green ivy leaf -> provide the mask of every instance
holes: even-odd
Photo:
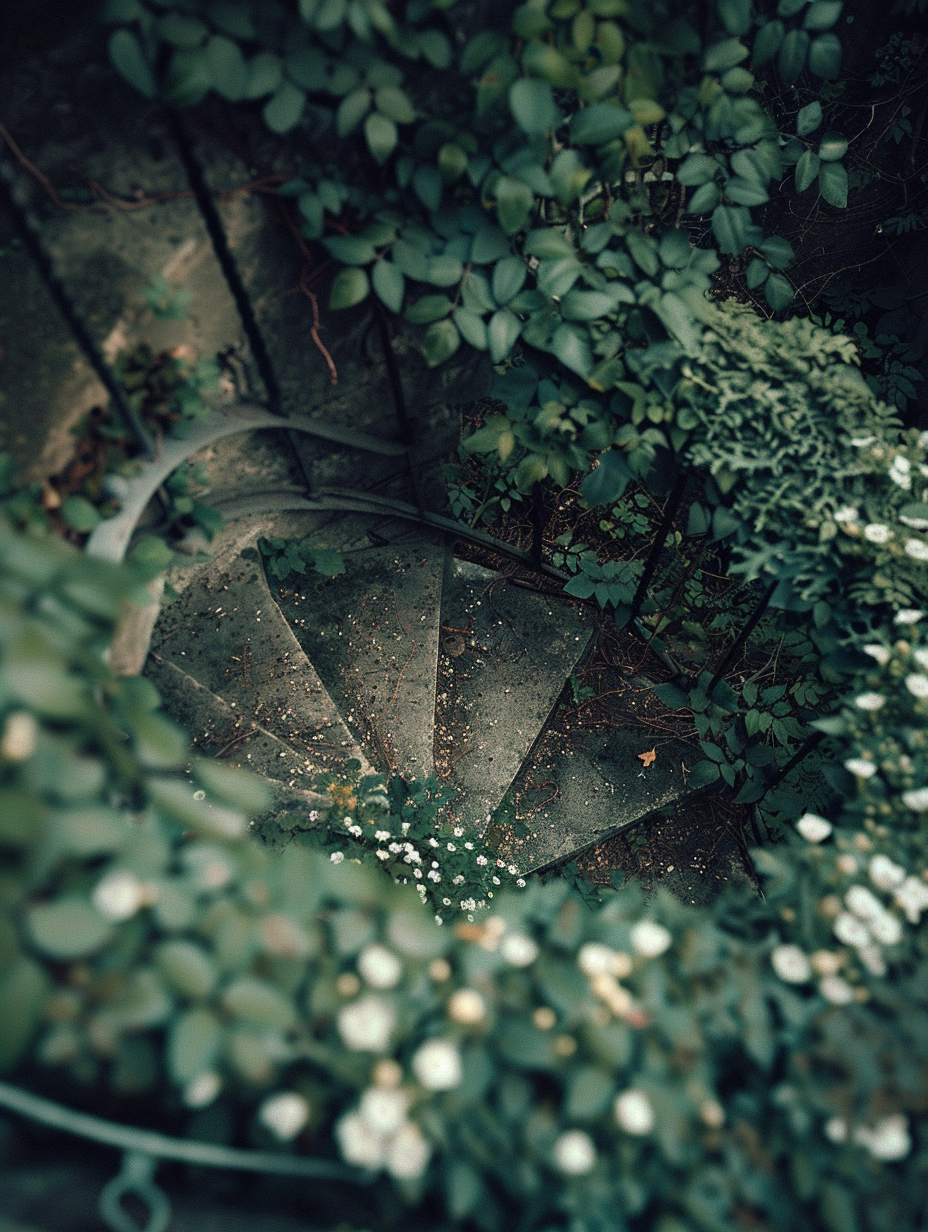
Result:
[[[221,1024],[215,1014],[204,1008],[198,1007],[179,1014],[170,1025],[167,1043],[167,1061],[169,1073],[177,1084],[187,1084],[213,1067],[218,1057],[222,1036]]]
[[[820,164],[818,156],[811,150],[806,150],[802,155],[796,165],[795,172],[795,183],[797,192],[802,192],[810,187],[819,171]]]
[[[720,204],[722,194],[720,186],[714,182],[708,182],[698,187],[687,205],[687,213],[702,214],[711,212]]]
[[[345,137],[355,130],[370,110],[372,99],[370,89],[362,88],[348,94],[343,98],[336,111],[336,132],[339,137]]]
[[[365,139],[371,153],[377,163],[382,165],[390,156],[398,143],[398,132],[395,122],[379,112],[373,112],[367,116],[364,125]]]
[[[66,896],[49,903],[30,907],[25,914],[26,929],[33,944],[42,955],[58,960],[68,960],[87,956],[100,950],[110,941],[113,927],[87,899]]]
[[[793,85],[799,77],[805,67],[809,51],[810,37],[804,30],[792,29],[785,36],[779,50],[777,58],[777,66],[780,79],[787,85]]]
[[[718,0],[717,7],[719,15],[727,32],[734,37],[741,36],[749,30],[751,25],[751,0]]]
[[[778,19],[764,23],[759,29],[754,39],[752,51],[752,65],[760,66],[770,61],[776,56],[785,36],[785,24]]]
[[[620,137],[634,122],[632,113],[624,107],[603,103],[596,103],[582,108],[571,117],[570,126],[571,139],[577,144],[601,145]]]
[[[488,339],[491,359],[493,363],[499,363],[509,355],[522,329],[522,323],[509,309],[503,308],[494,313],[490,320],[488,328]]]
[[[686,158],[675,173],[678,182],[686,186],[698,186],[711,182],[719,170],[719,163],[717,159],[709,155],[701,153],[691,153]]]
[[[498,305],[502,306],[508,303],[518,294],[525,282],[527,274],[527,270],[524,261],[518,256],[512,255],[503,258],[495,264],[492,279],[492,293]]]
[[[444,183],[441,174],[436,166],[421,164],[415,168],[412,179],[414,191],[426,208],[434,213],[440,208]]]
[[[813,39],[809,51],[809,67],[811,72],[826,80],[835,80],[840,74],[842,54],[841,43],[837,36],[832,33],[825,33]]]
[[[480,313],[464,308],[457,308],[454,313],[454,320],[464,340],[472,346],[480,350],[487,350],[489,345],[488,331],[486,323]]]
[[[128,30],[122,28],[111,35],[108,45],[110,59],[114,66],[131,85],[147,98],[155,97],[157,87],[152,69],[135,34]]]
[[[91,533],[102,520],[101,514],[86,498],[76,495],[72,495],[65,498],[61,506],[61,514],[64,520],[75,530],[81,533]]]
[[[458,144],[448,142],[442,145],[438,152],[437,159],[437,166],[445,184],[455,184],[465,173],[468,168],[468,157],[466,153]]]
[[[448,315],[453,307],[449,297],[442,295],[427,295],[420,298],[406,308],[404,316],[407,320],[414,324],[428,324],[438,320]]]
[[[456,286],[460,281],[464,272],[463,262],[457,257],[446,254],[430,257],[424,280],[436,286],[443,287]]]
[[[329,299],[329,308],[334,310],[352,307],[360,303],[367,297],[370,287],[368,276],[364,269],[357,268],[346,268],[338,271],[333,281]]]
[[[285,79],[265,105],[263,112],[265,122],[272,131],[279,133],[287,132],[296,126],[302,116],[306,100],[305,92]]]
[[[731,38],[710,46],[705,52],[703,60],[703,67],[706,72],[721,72],[739,64],[748,57],[750,53],[748,47],[737,38]]]
[[[410,124],[416,119],[416,112],[411,101],[404,91],[398,87],[386,86],[377,90],[374,97],[375,105],[379,111],[397,124]]]
[[[750,218],[747,208],[742,207],[720,205],[712,213],[712,229],[722,252],[735,255],[741,253],[748,242]]]
[[[521,77],[510,86],[509,95],[509,103],[512,114],[521,129],[530,136],[541,136],[562,122],[563,114],[555,102],[550,84],[535,77]]]
[[[592,170],[585,165],[578,151],[569,147],[560,150],[553,160],[549,174],[557,200],[564,206],[570,206],[585,188],[592,174]]]
[[[837,21],[844,6],[842,0],[814,0],[807,10],[803,20],[803,29],[813,31],[823,31],[831,29]]]
[[[841,159],[846,152],[849,144],[848,139],[841,135],[833,132],[826,132],[820,141],[818,155],[822,162],[835,162]]]
[[[720,777],[720,769],[718,765],[706,759],[698,762],[690,770],[687,780],[687,787],[694,790],[706,787],[718,781]]]
[[[405,279],[403,273],[392,262],[382,259],[374,264],[371,273],[371,279],[374,291],[383,304],[391,311],[397,314],[401,313],[405,289]]]
[[[760,250],[771,264],[778,269],[787,268],[794,256],[793,249],[787,241],[778,236],[771,236],[764,239],[759,246]]]
[[[733,176],[724,186],[724,195],[726,199],[740,205],[749,206],[754,206],[762,204],[769,200],[769,195],[764,187],[755,181]]]
[[[819,190],[825,201],[837,208],[846,208],[848,192],[848,178],[846,170],[841,162],[823,162],[819,170]]]
[[[260,51],[252,59],[248,68],[248,79],[245,90],[245,98],[249,100],[256,100],[274,92],[278,87],[282,79],[282,66],[279,57],[267,51]]]
[[[458,329],[452,320],[446,318],[435,322],[428,327],[422,339],[422,350],[429,367],[435,367],[444,362],[454,354],[459,347],[461,338]]]
[[[797,133],[800,137],[808,135],[819,127],[822,121],[822,107],[819,101],[815,100],[802,108],[797,115],[796,127]]]
[[[549,349],[564,366],[584,379],[588,378],[593,371],[594,365],[587,334],[576,326],[564,323],[556,329],[550,343]]]
[[[588,321],[597,320],[607,316],[615,310],[613,298],[604,292],[571,290],[562,298],[560,306],[562,318],[567,321]]]
[[[371,240],[361,236],[331,236],[323,238],[322,242],[327,251],[339,262],[349,265],[367,265],[376,258],[376,249]]]
[[[781,311],[789,306],[795,296],[790,282],[781,274],[775,272],[770,274],[765,286],[765,294],[768,303],[774,311]]]
[[[249,70],[238,43],[222,35],[213,35],[206,44],[205,53],[214,88],[220,96],[229,101],[238,101],[244,98],[249,78]]]
[[[613,449],[600,454],[597,466],[582,480],[581,493],[590,506],[609,503],[620,499],[633,476],[622,451]]]
[[[495,188],[496,202],[496,213],[503,231],[508,235],[513,235],[524,227],[534,204],[534,196],[531,189],[522,181],[510,176],[500,176]]]
[[[759,258],[753,258],[749,263],[746,270],[746,283],[749,289],[753,290],[759,288],[766,280],[770,272],[770,270],[766,262]]]

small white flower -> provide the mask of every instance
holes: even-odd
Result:
[[[474,844],[467,840],[464,844],[464,849],[471,852],[474,848]]]
[[[110,921],[119,922],[131,918],[147,900],[147,888],[134,874],[126,870],[118,870],[105,875],[93,890],[92,900],[99,913]]]
[[[808,957],[802,949],[797,946],[789,944],[784,944],[776,947],[771,954],[771,964],[777,976],[785,982],[796,984],[805,983],[812,978],[813,971]]]
[[[922,912],[928,909],[928,884],[913,876],[908,876],[895,890],[893,896],[895,902],[904,912],[909,922],[913,924],[919,923]]]
[[[473,1026],[483,1022],[487,1015],[487,1005],[483,997],[478,991],[468,988],[462,988],[455,991],[448,1000],[447,1011],[450,1018],[462,1025]]]
[[[874,712],[882,708],[886,701],[885,696],[879,693],[873,692],[867,692],[859,695],[855,699],[855,705],[859,708],[866,711]]]
[[[363,828],[359,825],[353,824],[347,827],[348,831],[353,837],[360,838],[363,834]]]
[[[928,648],[922,647],[912,651],[912,656],[918,666],[924,670],[928,671]]]
[[[928,544],[924,540],[913,538],[909,538],[904,545],[904,549],[905,553],[915,560],[924,561],[928,560]]]
[[[389,989],[394,987],[400,982],[403,972],[401,961],[392,951],[380,944],[372,944],[365,947],[360,953],[357,963],[358,970],[363,979],[371,986],[378,989]]]
[[[420,1046],[412,1057],[412,1069],[421,1085],[429,1090],[436,1091],[451,1090],[460,1085],[463,1075],[460,1053],[456,1045],[450,1039],[436,1038],[427,1041]]]
[[[396,1131],[404,1121],[409,1101],[408,1095],[401,1090],[382,1086],[375,1086],[366,1089],[362,1094],[358,1108],[359,1114],[370,1128],[379,1134],[387,1135]]]
[[[394,1012],[388,1001],[375,995],[367,995],[343,1007],[337,1015],[338,1030],[346,1047],[354,1051],[382,1052],[386,1049],[395,1024]]]
[[[873,435],[869,435],[867,436],[854,438],[850,438],[850,444],[856,448],[864,448],[873,443],[877,438]]]
[[[876,977],[883,977],[886,973],[886,964],[880,947],[874,943],[858,947],[857,953],[859,959],[869,972]]]
[[[892,533],[890,529],[886,524],[878,523],[869,523],[864,527],[863,532],[864,538],[871,542],[879,545],[884,544],[890,539]]]
[[[642,957],[653,958],[662,954],[668,949],[672,942],[672,935],[663,925],[649,920],[640,920],[633,925],[630,932],[630,939],[633,950]]]
[[[845,1119],[837,1116],[829,1119],[824,1126],[823,1131],[826,1137],[832,1142],[836,1144],[840,1144],[846,1142],[848,1137],[848,1125]]]
[[[306,1099],[298,1092],[281,1092],[263,1101],[258,1112],[258,1119],[281,1141],[291,1141],[299,1134],[309,1120],[310,1107]]]
[[[928,676],[920,673],[911,673],[906,677],[905,682],[907,688],[912,695],[921,700],[928,698]]]
[[[876,660],[880,666],[884,666],[889,662],[891,655],[890,649],[880,644],[868,644],[863,646],[863,651]]]
[[[854,988],[838,974],[827,974],[819,982],[819,989],[823,997],[832,1004],[839,1005],[845,1005],[854,1000]]]
[[[892,946],[897,944],[902,940],[903,934],[902,924],[897,917],[888,911],[884,911],[880,915],[870,922],[868,926],[875,941],[884,946]]]
[[[891,861],[885,854],[877,854],[872,857],[868,867],[868,871],[871,882],[878,888],[885,891],[891,890],[902,884],[906,876],[905,869]]]
[[[843,506],[836,510],[832,516],[834,521],[839,524],[845,524],[857,522],[859,518],[859,514],[857,508],[852,506]]]
[[[804,839],[812,843],[820,843],[829,837],[833,830],[832,824],[825,819],[813,813],[806,813],[796,822],[796,829]]]
[[[456,845],[448,841],[447,846],[447,850],[451,852],[456,852]]]
[[[477,865],[482,867],[487,865],[488,861],[487,857],[481,854],[476,857],[476,861]]]
[[[833,932],[837,939],[847,945],[858,947],[868,944],[870,940],[870,934],[865,924],[849,912],[841,912],[833,923]]]
[[[461,825],[457,825],[453,827],[453,833],[454,837],[458,838],[463,837],[464,833],[464,829]]]
[[[555,1165],[562,1174],[569,1176],[578,1176],[587,1174],[594,1168],[597,1158],[596,1147],[591,1137],[582,1130],[570,1130],[561,1134],[554,1143],[553,1152]]]
[[[518,872],[517,866],[513,864],[509,864],[507,867],[507,872],[512,876],[516,876]]]
[[[862,758],[851,758],[844,762],[846,769],[856,776],[863,779],[869,779],[872,775],[876,773],[877,767],[873,762]]]
[[[436,869],[431,869],[426,875],[427,879],[431,880],[436,884],[440,883],[442,879],[440,874]]]
[[[389,852],[385,849],[376,849],[376,857],[382,861],[386,861],[389,857]]]
[[[385,1161],[385,1140],[382,1135],[375,1131],[358,1112],[351,1112],[341,1117],[334,1127],[334,1134],[339,1146],[342,1156],[347,1163],[360,1167],[375,1170],[381,1168]]]
[[[33,715],[24,711],[14,711],[7,716],[0,741],[0,757],[9,762],[19,763],[30,759],[35,751],[39,728]]]
[[[517,888],[525,888],[527,883],[524,878],[517,878],[516,882]]]
[[[520,933],[512,933],[504,936],[500,944],[499,951],[503,959],[511,965],[520,968],[526,967],[532,964],[538,956],[538,948],[535,942],[527,935]]]
[[[889,478],[898,485],[906,490],[910,489],[912,484],[911,469],[911,462],[905,457],[899,454],[893,461],[888,472]]]
[[[492,883],[496,886],[500,886],[501,882],[500,878],[493,874],[492,879]]]
[[[614,974],[616,951],[603,944],[592,942],[583,945],[577,953],[577,964],[582,973],[589,977],[601,974]]]
[[[627,1133],[640,1136],[649,1134],[655,1125],[655,1114],[650,1099],[644,1091],[636,1088],[630,1088],[617,1095],[614,1104],[614,1115],[619,1126]]]
[[[330,861],[334,864],[339,864],[343,862],[345,858],[345,852],[337,851],[330,854]]]
[[[385,830],[377,830],[374,836],[377,841],[382,842],[388,842],[392,836],[390,832]]]
[[[903,524],[910,528],[918,530],[928,530],[928,519],[920,517],[915,517],[903,515],[899,515],[899,521]]]
[[[877,918],[884,910],[883,905],[866,886],[858,885],[853,885],[847,891],[844,896],[846,907],[859,919],[867,923]]]
[[[915,811],[920,812],[928,810],[928,787],[921,787],[916,789],[910,790],[902,793],[901,799],[905,806]]]
[[[925,614],[923,610],[915,609],[902,609],[895,615],[895,623],[903,625],[913,625],[922,619]]]
[[[184,1103],[190,1108],[200,1108],[208,1106],[215,1100],[222,1088],[222,1081],[220,1075],[213,1071],[204,1071],[187,1084],[184,1089],[183,1096]]]
[[[432,1153],[431,1147],[423,1135],[419,1127],[413,1122],[407,1121],[400,1127],[387,1146],[386,1157],[386,1168],[394,1178],[402,1180],[415,1180],[422,1176],[425,1171]]]
[[[457,874],[452,880],[452,884],[456,886],[464,883],[466,879],[463,874]]]
[[[854,1141],[867,1149],[874,1158],[887,1162],[901,1160],[909,1154],[912,1145],[907,1118],[902,1114],[895,1114],[882,1119],[872,1127],[858,1127],[854,1132]]]

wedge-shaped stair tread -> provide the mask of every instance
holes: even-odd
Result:
[[[641,759],[654,745],[642,733],[623,729],[604,732],[571,732],[570,746],[543,758],[531,774],[557,796],[529,822],[529,835],[514,848],[512,855],[522,872],[535,871],[567,859],[691,793],[687,786],[687,776],[703,758],[686,743],[672,739],[653,747],[654,759],[646,766]]]
[[[200,755],[220,759],[227,765],[247,770],[262,776],[270,785],[274,801],[273,813],[305,819],[309,811],[326,809],[328,798],[315,792],[311,786],[313,777],[321,767],[315,757],[300,752],[268,731],[255,721],[246,718],[226,702],[172,663],[153,653],[149,656],[145,673],[159,691],[166,710],[189,732]]]
[[[266,519],[251,519],[226,527],[212,544],[214,555],[210,561],[174,571],[170,580],[179,597],[164,608],[153,633],[152,650],[219,697],[247,720],[253,720],[324,770],[358,757],[366,773],[371,767],[342,721],[336,707],[281,614],[271,594],[254,543],[259,535],[273,534],[273,524]]]
[[[312,536],[313,545],[344,551],[345,573],[331,580],[312,574],[301,580],[296,590],[280,598],[281,608],[299,642],[357,738],[363,741],[372,761],[385,772],[408,773],[421,780],[434,772],[432,753],[442,580],[446,551],[441,539],[416,531],[386,546],[365,546],[370,519],[342,519]]]
[[[462,818],[483,830],[523,763],[592,634],[590,616],[580,607],[513,584],[499,574],[468,562],[454,560],[446,574],[442,614],[443,645],[450,668],[440,687],[451,694],[452,701],[445,711],[450,727],[438,737],[449,742],[453,767],[451,781],[463,794],[455,809]]]

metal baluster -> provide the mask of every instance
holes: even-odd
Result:
[[[633,600],[628,623],[633,624],[637,617],[656,570],[666,537],[670,529],[682,499],[687,480],[687,473],[681,472],[678,476],[667,500],[662,517]]]
[[[769,585],[754,611],[740,631],[737,637],[718,665],[709,685],[706,691],[710,699],[719,682],[732,664],[744,646],[748,638],[766,611],[778,582],[774,581]]]

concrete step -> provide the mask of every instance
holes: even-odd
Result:
[[[310,535],[313,545],[343,552],[346,574],[330,579],[313,574],[289,580],[278,591],[279,608],[356,738],[363,743],[372,761],[387,774],[407,772],[420,780],[434,773],[432,752],[442,584],[446,550],[440,536],[371,518],[344,516]]]
[[[582,607],[517,586],[500,574],[468,562],[453,559],[446,570],[441,619],[443,653],[438,692],[439,720],[436,732],[436,759],[441,771],[462,794],[456,808],[461,818],[483,831],[526,758],[593,632],[590,617]]]
[[[293,748],[318,770],[332,769],[352,757],[361,761],[364,772],[370,772],[370,764],[342,721],[337,708],[281,614],[269,590],[255,544],[258,536],[275,534],[273,517],[243,519],[224,528],[212,543],[213,558],[208,561],[172,571],[169,581],[178,597],[164,608],[153,632],[152,651],[220,698],[232,709]]]

